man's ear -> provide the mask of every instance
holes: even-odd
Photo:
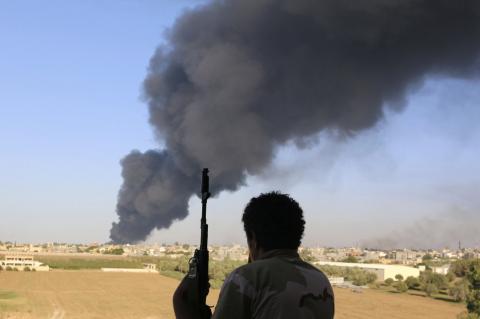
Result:
[[[257,249],[257,243],[255,235],[253,233],[249,233],[248,235],[247,233],[247,240],[248,246],[250,250],[254,250]]]

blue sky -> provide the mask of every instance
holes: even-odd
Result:
[[[186,7],[196,5],[201,1],[105,1],[0,1],[0,140],[2,151],[0,158],[0,240],[33,241],[102,242],[108,240],[110,225],[116,219],[115,204],[121,181],[119,160],[133,149],[159,148],[148,124],[146,107],[141,98],[141,86],[149,59],[163,39],[164,31]],[[457,239],[480,247],[473,225],[479,221],[480,158],[480,93],[478,80],[431,78],[421,88],[409,93],[405,110],[399,113],[387,112],[384,120],[372,129],[346,141],[322,132],[312,147],[302,150],[291,144],[279,149],[274,165],[261,175],[249,178],[247,187],[235,193],[224,193],[210,202],[211,239],[218,243],[243,242],[240,212],[248,199],[259,192],[276,189],[291,193],[305,207],[307,222],[306,244],[347,245],[393,241],[406,245],[454,245]],[[192,197],[190,217],[152,235],[150,242],[197,241],[198,202]]]

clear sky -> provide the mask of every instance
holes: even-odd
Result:
[[[149,59],[163,39],[164,31],[185,8],[200,3],[194,0],[134,1],[0,1],[0,240],[43,242],[103,242],[108,240],[111,222],[116,220],[115,208],[117,192],[121,184],[119,160],[133,149],[144,150],[161,147],[154,139],[148,123],[146,106],[141,97],[141,86]],[[430,78],[423,86],[409,93],[405,110],[399,113],[386,113],[385,119],[376,127],[347,140],[322,133],[309,149],[299,149],[292,145],[279,149],[274,165],[261,176],[249,178],[247,186],[235,193],[223,193],[210,201],[209,222],[212,241],[218,243],[243,243],[241,212],[248,199],[259,192],[275,189],[291,193],[305,209],[307,222],[305,243],[309,245],[345,245],[364,244],[372,246],[392,243],[407,246],[454,246],[459,239],[466,244],[480,246],[477,228],[480,223],[480,126],[480,92],[478,79],[467,80]],[[198,238],[198,199],[191,198],[191,216],[168,229],[155,232],[149,242],[196,242]]]

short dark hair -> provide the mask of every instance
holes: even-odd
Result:
[[[297,249],[300,245],[304,230],[305,221],[303,217],[303,211],[298,203],[287,194],[274,191],[252,198],[245,208],[243,213],[242,220],[247,237],[250,240],[253,234],[258,245],[266,251],[276,249]]]

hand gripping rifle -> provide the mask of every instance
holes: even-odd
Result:
[[[204,167],[202,174],[201,199],[202,205],[201,228],[201,237],[199,249],[196,249],[193,257],[190,259],[189,272],[188,276],[193,279],[195,279],[198,285],[195,304],[198,306],[198,310],[202,319],[206,319],[211,317],[211,312],[210,307],[206,305],[206,300],[209,290],[208,264],[209,260],[209,253],[207,244],[208,242],[208,225],[206,222],[206,211],[207,201],[210,196],[209,187],[209,182],[208,169]]]

